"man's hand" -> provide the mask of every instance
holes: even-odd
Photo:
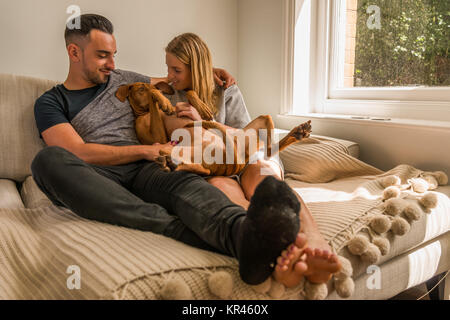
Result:
[[[142,147],[146,148],[144,155],[144,159],[150,161],[155,161],[157,157],[161,156],[160,155],[161,150],[169,154],[171,154],[173,147],[176,145],[175,142],[170,141],[164,144],[156,143],[152,145],[142,145]]]
[[[201,121],[202,119],[197,110],[193,106],[186,102],[179,102],[175,105],[177,117],[187,117],[194,121]]]
[[[223,86],[226,89],[231,86],[231,85],[236,84],[236,80],[225,70],[220,68],[213,68],[214,77],[215,81],[219,86]]]

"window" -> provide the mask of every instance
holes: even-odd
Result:
[[[345,40],[344,69],[340,83],[341,87],[375,87],[418,86],[437,87],[450,85],[450,56],[449,49],[450,1],[434,0],[422,1],[416,0],[403,1],[367,0],[351,0],[346,2],[347,6],[343,11],[345,22]]]
[[[290,114],[321,113],[343,115],[374,116],[431,120],[450,121],[450,1],[434,0],[296,0],[291,13],[294,21],[292,41],[293,45],[292,105]]]

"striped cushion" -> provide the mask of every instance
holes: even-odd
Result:
[[[342,178],[365,175],[374,175],[381,174],[383,171],[369,165],[351,156],[344,145],[336,141],[323,138],[316,137],[305,139],[285,149],[280,154],[286,173],[284,177],[312,183],[323,183]]]
[[[39,136],[34,117],[34,103],[37,98],[57,83],[53,81],[29,77],[4,74],[0,74],[0,151],[0,177],[22,182],[25,178],[31,174],[30,166],[33,158],[44,145]]]
[[[22,188],[20,193],[26,208],[35,208],[44,207],[52,205],[52,203],[44,193],[40,190],[32,176],[28,176],[22,184]]]
[[[24,208],[24,205],[20,196],[17,190],[16,183],[13,181],[5,179],[0,179],[0,208]]]

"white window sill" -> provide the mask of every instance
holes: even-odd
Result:
[[[306,113],[302,114],[290,115],[288,114],[278,115],[276,119],[283,120],[298,118],[318,119],[331,120],[341,122],[346,122],[354,124],[360,123],[366,125],[386,126],[393,127],[419,127],[431,129],[438,129],[448,131],[450,130],[450,121],[419,120],[417,119],[388,118],[369,116],[363,116],[341,115],[335,114],[313,113]]]

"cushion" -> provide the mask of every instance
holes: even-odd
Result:
[[[52,205],[51,201],[39,188],[34,180],[32,176],[28,176],[22,184],[21,193],[20,193],[24,204],[26,208],[33,208],[44,207]]]
[[[311,138],[325,139],[329,140],[334,141],[344,146],[348,152],[348,154],[355,158],[359,158],[360,150],[359,144],[356,142],[332,137],[317,135],[311,135]]]
[[[359,158],[360,150],[359,144],[357,142],[331,137],[312,134],[310,137],[313,138],[325,139],[327,140],[334,141],[343,146],[348,152],[352,157]],[[280,129],[276,128],[274,134],[275,132],[275,136],[279,139],[283,138],[289,131],[288,130]]]
[[[346,177],[355,176],[381,174],[382,171],[361,161],[350,155],[347,147],[338,141],[327,138],[317,137],[304,139],[299,142],[292,145],[279,153],[286,172],[285,177],[290,177],[301,181],[313,183],[323,183]]]
[[[22,208],[25,206],[24,205],[19,194],[16,185],[17,184],[13,181],[4,179],[0,179],[0,208]]]
[[[2,74],[0,74],[0,151],[0,177],[21,182],[32,173],[30,167],[32,160],[38,151],[44,146],[43,142],[39,137],[34,118],[34,104],[36,99],[46,91],[55,85],[57,82],[28,77]]]

